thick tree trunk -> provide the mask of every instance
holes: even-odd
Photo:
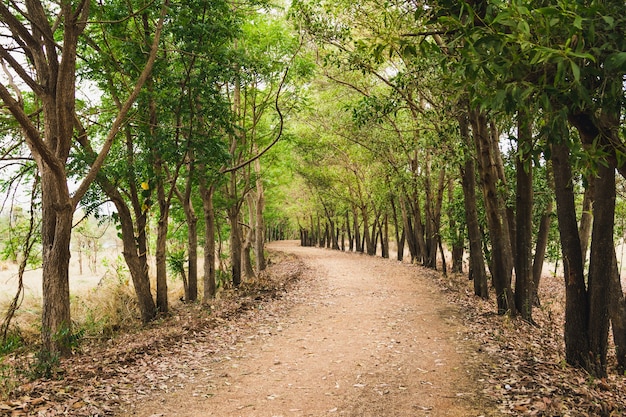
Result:
[[[55,352],[66,355],[72,352],[70,343],[72,332],[70,312],[69,273],[70,250],[73,210],[68,200],[61,204],[64,200],[59,196],[67,195],[67,185],[59,183],[49,171],[44,168],[41,173],[42,199],[42,269],[43,287],[42,295],[43,299],[42,308],[42,339],[44,351]]]
[[[615,186],[615,169],[610,163],[608,167],[598,163],[598,171],[595,183],[593,211],[593,225],[588,283],[589,305],[589,324],[590,356],[591,366],[587,369],[598,377],[606,377],[606,364],[608,344],[610,288],[615,256],[614,243],[614,222],[616,191]]]
[[[131,276],[143,324],[153,321],[157,314],[157,309],[152,295],[147,256],[148,249],[146,232],[147,222],[146,210],[142,210],[142,205],[139,199],[135,180],[131,182],[131,200],[136,226],[133,222],[133,216],[126,200],[110,181],[102,175],[98,175],[97,182],[115,206],[121,229],[121,235],[123,247],[123,255]],[[131,141],[127,141],[127,157],[129,161],[129,169],[132,165],[133,152]],[[130,132],[127,130],[127,139]],[[130,179],[134,178],[131,172]]]
[[[487,120],[485,116],[477,111],[473,111],[471,121],[476,148],[480,165],[481,185],[485,202],[486,214],[491,243],[493,270],[492,278],[496,291],[498,314],[515,314],[515,306],[511,284],[511,260],[512,256],[507,224],[507,219],[502,216],[504,212],[498,190],[498,175],[493,155],[491,155],[491,147],[489,133],[487,129]]]
[[[137,219],[137,226],[138,234],[135,236],[135,230],[133,226],[132,216],[123,199],[118,193],[116,193],[112,200],[116,207],[118,213],[121,229],[123,248],[123,255],[129,270],[133,283],[143,323],[147,323],[151,321],[156,317],[157,309],[151,292],[150,279],[148,273],[147,250],[146,234],[145,233],[146,224],[145,213],[142,213]],[[112,194],[106,194],[111,198]]]
[[[561,243],[566,293],[565,320],[565,337],[566,361],[570,364],[588,369],[590,359],[588,354],[590,349],[588,328],[589,322],[589,307],[583,267],[583,262],[575,209],[572,175],[569,159],[569,151],[566,144],[552,144],[551,157],[553,168],[558,221]]]
[[[515,299],[516,309],[524,320],[532,322],[533,295],[535,294],[533,283],[532,256],[532,212],[533,208],[532,145],[532,128],[531,121],[523,111],[518,111],[518,154],[516,160],[516,222],[518,226],[515,235],[516,239],[515,252]]]

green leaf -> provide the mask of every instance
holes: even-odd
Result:
[[[605,67],[607,71],[612,71],[617,70],[626,71],[626,52],[617,52],[609,55],[606,59],[605,63]]]
[[[573,26],[579,29],[582,29],[582,22],[583,20],[581,16],[576,16],[576,17],[573,23]]]
[[[571,66],[573,75],[574,75],[574,79],[577,83],[580,82],[580,68],[574,61],[570,61]]]
[[[525,35],[529,35],[530,33],[530,28],[528,23],[524,20],[520,20],[518,24],[517,29]]]
[[[609,16],[602,16],[603,20],[606,22],[609,27],[609,29],[613,29],[615,25],[615,21],[613,17]]]

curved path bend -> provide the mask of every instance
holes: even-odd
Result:
[[[465,359],[475,355],[476,349],[464,336],[465,330],[459,322],[457,310],[445,300],[440,291],[428,278],[428,271],[392,260],[316,248],[302,248],[292,241],[271,243],[271,249],[296,254],[308,266],[307,277],[299,288],[300,300],[287,314],[262,329],[256,329],[226,355],[218,357],[205,356],[212,369],[176,392],[163,395],[147,404],[137,405],[133,414],[144,417],[249,416],[269,417],[278,416],[399,416],[480,416],[483,412],[475,398],[476,385],[470,370],[466,368]]]

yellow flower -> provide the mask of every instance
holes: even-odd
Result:
[[[149,188],[150,188],[148,183],[146,182],[142,182],[141,184],[141,188],[144,190],[149,190]]]

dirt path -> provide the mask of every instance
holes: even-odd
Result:
[[[292,241],[272,244],[272,249],[293,253],[302,258],[310,269],[311,278],[300,289],[302,302],[290,310],[288,315],[253,330],[226,355],[206,356],[212,371],[200,374],[178,391],[163,395],[149,403],[136,405],[132,414],[141,417],[223,416],[432,416],[478,416],[483,413],[473,399],[474,382],[463,364],[464,355],[476,351],[463,336],[463,329],[457,322],[455,309],[444,300],[438,289],[419,273],[420,269],[389,260],[314,248],[301,248]]]

